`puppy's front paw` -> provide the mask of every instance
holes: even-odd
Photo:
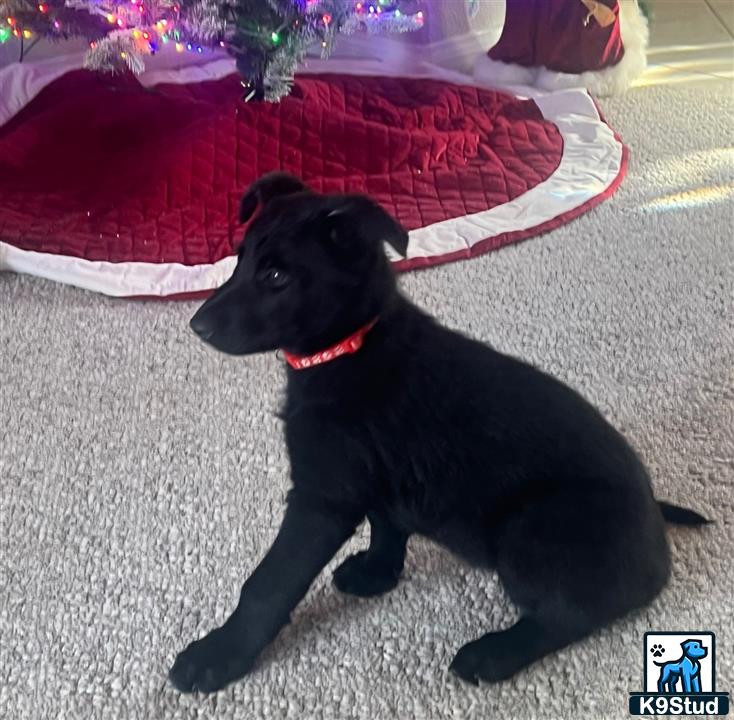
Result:
[[[391,570],[381,565],[372,558],[365,550],[347,558],[335,571],[333,577],[334,584],[341,592],[362,597],[366,597],[378,595],[393,589],[398,583],[400,572]]]
[[[192,643],[178,655],[169,672],[169,679],[175,688],[184,693],[198,692],[207,693],[217,691],[233,681],[241,678],[252,668],[255,658],[251,658],[244,653],[242,647],[242,639],[237,637],[230,629],[218,628],[199,640]]]
[[[519,667],[500,647],[495,647],[491,641],[491,637],[485,637],[465,645],[458,651],[451,664],[449,669],[461,679],[474,685],[478,685],[480,680],[488,682],[498,682],[509,679],[516,673]]]

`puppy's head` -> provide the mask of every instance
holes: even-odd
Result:
[[[282,348],[294,353],[311,353],[327,347],[354,332],[379,314],[396,293],[394,277],[382,246],[386,241],[402,255],[406,254],[408,238],[406,231],[376,203],[361,195],[323,195],[312,192],[296,178],[279,172],[261,178],[249,188],[241,202],[240,221],[245,223],[260,206],[260,211],[250,224],[238,254],[237,264],[232,277],[206,301],[191,320],[191,327],[202,339],[223,352],[240,355]]]

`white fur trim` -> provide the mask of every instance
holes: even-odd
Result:
[[[649,36],[648,23],[636,0],[620,0],[619,24],[621,40],[624,47],[624,54],[620,62],[613,66],[597,71],[592,71],[576,74],[553,71],[543,67],[525,67],[515,64],[493,60],[486,56],[479,57],[474,70],[474,77],[479,82],[500,87],[510,87],[520,85],[531,85],[547,91],[554,91],[572,88],[585,88],[598,96],[606,96],[620,94],[630,87],[633,81],[643,73],[647,65],[646,53]]]
[[[517,64],[494,60],[483,54],[478,59],[474,69],[474,77],[477,82],[489,86],[497,86],[501,87],[512,86],[535,86],[540,67],[527,67]]]
[[[621,94],[627,90],[635,79],[645,71],[647,64],[646,54],[649,37],[649,30],[647,20],[639,7],[637,0],[620,0],[619,22],[620,34],[624,50],[623,58],[616,65],[596,71],[591,71],[579,74],[570,74],[551,71],[541,67],[537,81],[537,87],[551,91],[572,87],[584,87],[593,93],[602,97]]]

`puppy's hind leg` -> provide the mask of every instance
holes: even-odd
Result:
[[[514,625],[504,631],[487,633],[477,640],[464,645],[456,655],[449,669],[462,679],[476,685],[479,681],[496,682],[507,680],[524,667],[552,652],[562,648],[586,635],[588,631],[582,627],[564,627],[548,625],[530,616],[524,616]]]
[[[393,589],[397,585],[404,563],[408,535],[394,526],[385,515],[368,513],[371,530],[370,547],[349,557],[335,570],[333,578],[335,586],[342,592],[363,597],[378,595]]]
[[[526,508],[507,520],[498,543],[497,570],[507,593],[523,614],[520,620],[508,630],[488,634],[460,649],[450,668],[469,682],[505,680],[535,661],[580,639],[618,617],[649,602],[663,587],[669,573],[669,554],[659,514],[650,511],[645,499],[629,501],[612,493],[590,493],[582,497],[551,497]]]

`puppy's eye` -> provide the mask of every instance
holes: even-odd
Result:
[[[275,289],[282,289],[287,285],[290,279],[286,272],[277,268],[268,268],[258,273],[257,280],[261,283]]]

